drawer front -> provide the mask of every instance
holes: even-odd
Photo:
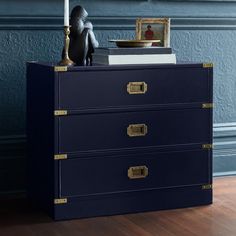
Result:
[[[168,110],[141,112],[116,113],[81,115],[75,115],[63,116],[59,118],[58,127],[58,149],[59,153],[64,153],[108,149],[113,149],[132,148],[146,146],[153,146],[170,145],[194,143],[211,143],[211,109],[184,109],[182,110]]]
[[[59,76],[59,89],[57,107],[59,109],[66,109],[71,110],[93,108],[114,107],[131,105],[160,104],[186,103],[195,102],[206,102],[211,100],[209,89],[209,87],[212,82],[208,74],[208,69],[204,68],[176,68],[162,69],[147,69],[99,71],[73,72],[61,73]]]
[[[148,189],[162,188],[193,185],[211,183],[211,152],[206,150],[190,150],[177,152],[157,153],[127,156],[122,156],[99,158],[70,159],[61,161],[59,166],[60,170],[60,196],[73,196],[128,191],[134,191]]]

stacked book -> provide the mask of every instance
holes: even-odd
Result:
[[[112,65],[137,64],[160,64],[167,63],[176,64],[176,55],[172,53],[172,48],[160,47],[156,47],[138,48],[140,47],[122,48],[115,47],[113,48],[96,48],[94,53],[93,56],[93,64]]]

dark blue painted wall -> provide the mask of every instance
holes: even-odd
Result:
[[[236,2],[181,1],[135,0],[105,1],[93,0],[71,1],[71,8],[79,3],[86,8],[94,25],[95,32],[101,46],[108,46],[108,39],[115,38],[134,38],[135,26],[135,18],[140,17],[172,17],[171,36],[171,44],[177,55],[177,59],[183,61],[200,61],[213,62],[215,66],[214,71],[214,98],[215,102],[214,121],[214,141],[215,145],[214,158],[214,170],[216,174],[229,174],[236,173],[236,68]],[[25,127],[25,109],[26,93],[25,62],[29,60],[59,61],[63,40],[63,0],[38,1],[22,0],[2,0],[0,4],[0,112],[0,179],[7,179],[4,183],[0,181],[0,192],[11,191],[24,188],[24,179],[25,167],[24,163]]]

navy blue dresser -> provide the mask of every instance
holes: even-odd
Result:
[[[27,120],[28,154],[28,192],[30,200],[37,206],[43,208],[56,220],[157,210],[196,206],[212,203],[212,107],[213,71],[212,64],[140,65],[124,66],[63,67],[47,64],[33,62],[27,64]]]

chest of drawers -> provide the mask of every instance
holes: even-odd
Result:
[[[27,63],[27,126],[28,148],[28,194],[31,201],[47,211],[50,216],[57,220],[148,211],[186,207],[208,204],[212,203],[212,102],[213,70],[211,64],[144,65],[124,66],[63,67],[40,63]]]

